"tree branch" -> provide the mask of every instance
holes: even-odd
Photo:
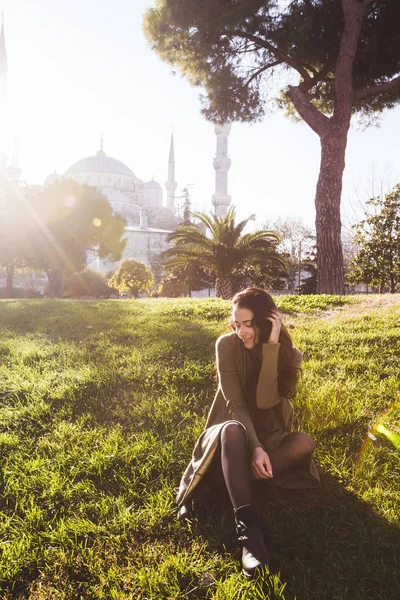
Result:
[[[286,95],[293,103],[296,109],[302,118],[320,137],[323,136],[327,129],[330,119],[318,110],[310,101],[301,89],[297,86],[289,86]]]
[[[333,118],[336,120],[344,120],[350,122],[353,98],[353,89],[352,72],[363,21],[367,13],[367,4],[359,2],[359,0],[341,0],[344,20],[344,28],[341,37],[338,56],[335,68],[335,92],[336,100]]]
[[[311,69],[315,75],[308,81],[302,81],[298,86],[301,92],[306,93],[310,91],[314,87],[322,80],[328,81],[329,79],[327,76],[332,67],[331,63],[327,63],[319,72],[315,69]]]
[[[303,78],[306,81],[312,80],[312,79],[306,69],[296,61],[277,48],[271,44],[266,40],[243,31],[239,30],[235,30],[233,34],[239,37],[247,39],[264,48],[268,50],[278,59],[286,63],[297,71]]]
[[[366,87],[358,89],[354,94],[354,98],[358,100],[376,96],[380,94],[386,93],[393,90],[400,86],[400,75],[390,81],[380,84]]]
[[[265,65],[252,74],[245,84],[247,88],[253,80],[259,75],[266,70],[283,63],[280,59],[272,63],[269,63]]]

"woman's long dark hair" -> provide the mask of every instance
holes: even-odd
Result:
[[[259,341],[265,343],[268,341],[272,327],[272,323],[266,317],[270,316],[273,309],[277,310],[276,304],[270,294],[265,289],[252,287],[239,292],[233,297],[232,302],[233,309],[237,307],[251,310],[254,316],[253,323],[259,330]],[[284,397],[293,397],[296,393],[296,388],[300,372],[300,370],[293,365],[293,344],[290,335],[282,323],[279,339],[280,346],[278,360],[278,387],[280,395]],[[230,326],[234,327],[233,322]]]

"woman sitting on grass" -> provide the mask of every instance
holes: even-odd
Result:
[[[270,554],[265,542],[266,526],[256,502],[253,479],[271,481],[279,486],[289,488],[315,487],[319,482],[319,476],[311,457],[314,450],[314,441],[306,433],[292,432],[293,407],[289,399],[295,395],[302,357],[301,352],[293,347],[290,336],[281,322],[281,317],[271,296],[263,289],[249,288],[236,294],[232,302],[231,325],[235,332],[223,335],[216,341],[216,351],[219,386],[206,423],[206,427],[196,443],[191,460],[182,477],[177,497],[180,520],[189,520],[193,517],[192,510],[198,499],[208,490],[215,491],[222,484],[227,491],[233,508],[238,539],[242,549],[242,564],[244,573],[252,578],[258,569],[270,565]]]

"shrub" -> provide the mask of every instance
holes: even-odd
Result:
[[[126,259],[121,261],[120,265],[115,273],[108,283],[122,295],[132,296],[136,298],[140,295],[150,293],[155,284],[154,276],[150,268],[145,264],[134,259]]]
[[[40,291],[29,288],[22,288],[12,287],[11,295],[5,287],[0,289],[0,299],[11,298],[40,298],[43,296]]]
[[[189,286],[182,282],[178,281],[177,277],[173,275],[168,275],[162,280],[160,285],[158,288],[158,295],[162,297],[166,297],[175,298],[182,296],[189,296]]]
[[[64,290],[64,296],[72,298],[91,297],[99,298],[100,297],[104,297],[109,298],[113,291],[113,289],[108,286],[106,280],[101,274],[88,270],[79,273],[75,273],[66,279]]]

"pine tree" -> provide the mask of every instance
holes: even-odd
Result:
[[[156,7],[148,10],[143,21],[145,34],[161,58],[182,72],[191,84],[202,88],[203,114],[212,122],[255,121],[264,117],[268,99],[275,99],[289,113],[305,121],[320,138],[321,160],[315,198],[316,214],[316,235],[319,293],[344,293],[344,275],[340,211],[343,175],[348,132],[352,115],[356,113],[369,122],[385,108],[396,106],[400,100],[400,2],[393,0],[295,0],[288,2],[273,0],[157,0]]]

